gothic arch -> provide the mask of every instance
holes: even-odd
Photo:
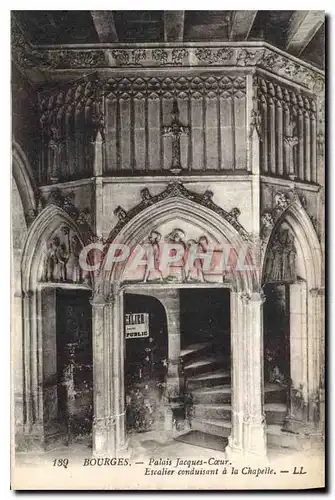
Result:
[[[63,210],[55,205],[51,204],[44,209],[33,222],[30,228],[23,252],[21,268],[22,272],[22,287],[24,291],[36,290],[38,281],[38,273],[42,257],[43,247],[45,243],[53,235],[55,231],[63,225],[66,225],[76,233],[83,247],[84,245],[83,238],[74,220]]]
[[[142,243],[151,231],[160,225],[178,218],[189,224],[197,227],[207,233],[218,243],[228,242],[237,253],[239,249],[244,248],[248,243],[241,235],[237,229],[221,215],[206,206],[198,204],[194,201],[182,196],[169,197],[157,202],[142,210],[125,223],[117,233],[112,232],[107,244],[114,243],[119,243],[131,246]],[[251,271],[234,272],[232,285],[234,289],[244,291],[252,291],[258,289],[258,280],[255,272]],[[100,278],[115,283],[121,283],[126,263],[124,262],[114,264],[111,270],[105,270],[106,260],[105,255],[99,273]],[[105,249],[108,250],[108,244]]]
[[[319,416],[321,409],[322,392],[324,383],[322,371],[324,347],[322,289],[322,258],[320,242],[310,219],[299,199],[295,198],[280,215],[273,226],[264,254],[263,263],[262,284],[264,285],[267,257],[274,235],[283,223],[288,226],[294,237],[294,243],[299,254],[304,268],[304,275],[302,280],[297,280],[290,285],[289,298],[289,321],[291,362],[290,363],[290,402],[289,413],[284,427],[288,430],[296,432],[296,422],[301,422],[313,429],[320,424]]]
[[[36,212],[36,195],[35,197],[36,188],[32,169],[24,152],[18,143],[13,139],[12,148],[12,174],[16,183],[22,202],[27,225],[29,225],[33,219]]]
[[[262,283],[264,283],[265,278],[267,258],[274,236],[281,225],[285,222],[289,227],[293,235],[303,257],[306,279],[309,289],[313,289],[320,288],[322,284],[322,261],[321,246],[311,220],[303,207],[299,199],[296,198],[280,215],[276,221],[267,240],[263,255],[262,268]]]

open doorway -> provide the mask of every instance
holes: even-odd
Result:
[[[168,338],[166,312],[159,300],[150,296],[126,293],[124,302],[125,352],[125,386],[126,408],[126,424],[128,432],[143,432],[157,429],[163,425],[164,413],[164,402],[163,397],[165,389],[168,361]]]
[[[266,300],[263,307],[264,313],[264,381],[271,383],[287,383],[290,377],[290,332],[289,285],[285,283],[281,284],[269,283],[264,288],[264,292],[266,296]]]
[[[231,351],[230,328],[230,290],[221,288],[196,288],[180,290],[181,359],[182,358],[185,393],[190,405],[187,412],[190,431],[177,439],[190,444],[215,449],[224,449],[227,443],[227,438],[231,430]]]
[[[92,319],[91,306],[89,301],[90,292],[82,290],[73,290],[57,289],[56,296],[56,328],[57,350],[58,398],[58,420],[65,429],[68,442],[74,439],[84,438],[91,444],[92,419],[93,415],[93,370],[92,347]]]
[[[264,292],[266,296],[266,300],[263,307],[263,313],[264,321],[263,325],[264,337],[264,407],[268,429],[268,436],[277,433],[276,429],[282,428],[288,411],[288,407],[290,386],[290,285],[286,283],[267,283],[264,288]]]
[[[219,345],[220,351],[225,350],[228,356],[230,352],[230,292],[228,289],[216,288],[193,288],[180,290],[180,314],[181,336],[181,346],[184,350],[188,345],[198,343],[211,343],[215,346]]]

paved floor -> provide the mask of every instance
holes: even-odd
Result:
[[[144,461],[156,456],[174,459],[178,457],[185,457],[189,458],[196,457],[206,458],[215,457],[219,459],[227,459],[225,451],[221,451],[213,450],[176,441],[170,437],[168,438],[164,433],[155,431],[150,432],[136,433],[129,435],[128,447],[122,455],[130,458],[135,461],[140,459]],[[82,464],[84,458],[92,457],[92,452],[91,443],[89,438],[75,440],[70,446],[60,445],[51,450],[32,453],[16,453],[16,463],[21,466],[32,467],[45,463],[49,463],[56,458],[68,457],[72,463]],[[286,448],[268,448],[268,462],[275,463],[283,459],[299,463],[308,456],[318,457],[322,457],[322,451],[316,449],[312,450],[298,451]]]

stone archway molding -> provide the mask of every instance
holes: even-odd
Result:
[[[323,431],[320,417],[324,412],[323,404],[324,378],[323,368],[324,362],[324,321],[322,252],[320,243],[313,224],[297,194],[293,192],[292,199],[282,197],[275,219],[272,223],[267,225],[268,233],[263,241],[264,247],[262,266],[262,284],[265,285],[267,257],[274,236],[283,223],[288,226],[294,237],[296,247],[300,250],[303,260],[305,274],[304,279],[299,279],[290,285],[290,351],[291,363],[290,374],[291,382],[289,411],[284,428],[291,432],[313,435]],[[267,217],[267,222],[271,222],[271,218]]]
[[[28,227],[32,223],[36,215],[37,210],[36,195],[36,188],[33,171],[25,154],[22,148],[14,139],[12,143],[12,174],[16,183],[22,202],[25,218]]]
[[[54,371],[53,375],[56,381],[55,345],[56,341],[55,310],[55,287],[47,287],[42,290],[43,284],[39,282],[40,266],[44,259],[43,249],[45,244],[60,227],[66,226],[74,231],[83,246],[83,239],[76,223],[65,211],[55,205],[51,204],[44,209],[31,224],[23,251],[21,267],[23,323],[23,344],[22,348],[24,380],[23,398],[24,412],[24,421],[22,442],[26,450],[33,447],[44,448],[48,439],[55,433],[54,428],[50,424],[50,408],[55,406],[54,401],[57,397],[57,383],[54,381],[46,387],[45,374]],[[66,283],[58,286],[67,287]]]
[[[266,450],[266,439],[263,408],[262,390],[263,384],[263,350],[262,313],[263,299],[257,272],[246,271],[239,273],[232,273],[232,280],[228,285],[231,290],[232,383],[232,430],[229,442],[228,453],[232,456],[236,454],[265,456]],[[124,345],[122,291],[124,263],[118,263],[109,270],[105,269],[106,254],[101,266],[93,300],[93,329],[95,352],[93,375],[94,389],[93,453],[98,456],[109,453],[122,455],[126,442],[125,430],[124,385]],[[143,193],[140,208],[127,215],[120,206],[117,210],[120,220],[119,224],[111,233],[105,248],[112,243],[132,245],[144,241],[150,231],[163,223],[172,221],[178,218],[201,229],[218,241],[223,239],[237,249],[249,242],[249,236],[242,230],[245,237],[227,218],[226,214],[213,209],[212,201],[208,206],[196,197],[191,200],[180,183],[173,183],[165,192],[164,197],[143,199],[148,193]],[[151,284],[142,283],[141,289]],[[244,387],[248,387],[247,394]]]
[[[236,230],[244,241],[249,241],[250,237],[248,233],[238,221],[237,218],[240,213],[238,209],[234,208],[229,213],[213,202],[213,193],[210,189],[201,194],[188,190],[179,180],[168,184],[165,190],[153,197],[148,188],[143,188],[140,192],[142,201],[127,212],[119,205],[114,212],[119,218],[119,222],[113,229],[109,235],[106,243],[111,243],[118,235],[127,223],[131,221],[136,216],[149,207],[170,198],[181,198],[189,200],[198,205],[205,207],[214,212],[231,224]]]
[[[23,251],[21,264],[22,284],[23,291],[31,291],[37,289],[38,279],[38,271],[42,256],[43,247],[56,230],[62,226],[67,226],[77,234],[81,244],[85,246],[85,241],[79,227],[70,215],[61,208],[54,204],[50,204],[40,212],[31,225]]]
[[[142,243],[146,239],[153,228],[177,218],[181,219],[189,225],[198,227],[208,234],[218,243],[229,243],[236,255],[241,248],[247,247],[251,251],[253,247],[249,235],[237,220],[239,211],[236,207],[229,213],[218,207],[211,200],[204,202],[201,195],[188,191],[179,183],[171,183],[165,191],[159,195],[144,200],[127,214],[123,214],[123,210],[119,206],[116,212],[122,211],[121,220],[109,235],[104,249],[101,267],[99,271],[99,281],[105,281],[115,284],[121,284],[126,262],[117,263],[110,269],[106,269],[107,255],[110,243],[118,243],[132,247],[137,244]],[[238,272],[232,269],[232,286],[238,290],[245,291],[259,290],[258,275],[255,271]],[[141,192],[143,198],[143,191],[147,192],[146,188]]]
[[[266,268],[265,270],[267,255],[269,250],[274,236],[277,230],[284,221],[288,224],[300,246],[303,254],[308,285],[310,289],[319,288],[322,286],[322,255],[321,246],[313,224],[302,203],[297,193],[293,191],[287,195],[280,193],[281,199],[272,212],[267,212],[262,216],[263,224],[261,261],[262,273],[262,277],[261,282],[264,282]]]

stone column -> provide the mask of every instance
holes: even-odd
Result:
[[[323,406],[324,378],[324,329],[323,306],[324,302],[323,289],[315,288],[310,290],[307,296],[307,312],[308,338],[307,342],[308,350],[308,420],[312,428],[322,433],[324,429],[324,410]]]
[[[179,289],[172,289],[165,292],[165,298],[160,299],[165,307],[167,317],[168,339],[168,362],[167,385],[168,393],[170,397],[178,397],[180,390],[180,370],[181,366],[180,349],[180,306]]]
[[[263,407],[263,305],[264,299],[262,293],[247,293],[231,292],[231,308],[232,366],[232,431],[226,451],[228,456],[233,457],[237,455],[244,456],[252,455],[262,457],[266,456],[266,437]]]
[[[23,354],[24,376],[24,435],[19,447],[28,451],[33,448],[44,448],[43,397],[43,366],[42,355],[43,351],[42,340],[42,331],[40,322],[41,314],[41,301],[40,292],[35,290],[30,290],[22,292],[23,327]]]
[[[124,426],[125,410],[124,412],[123,360],[122,312],[120,306],[121,298],[119,293],[105,294],[97,292],[92,301],[93,339],[93,407],[94,411],[93,426],[93,453],[96,457],[100,455],[117,456],[125,445]]]
[[[165,429],[169,434],[173,429],[173,413],[171,407],[171,403],[170,399],[174,399],[177,401],[172,406],[179,405],[177,399],[182,389],[183,382],[180,376],[181,372],[180,341],[180,297],[178,289],[168,289],[164,290],[152,289],[150,291],[150,295],[158,299],[164,307],[167,318],[168,342],[168,368],[166,384],[167,405],[165,409]]]

